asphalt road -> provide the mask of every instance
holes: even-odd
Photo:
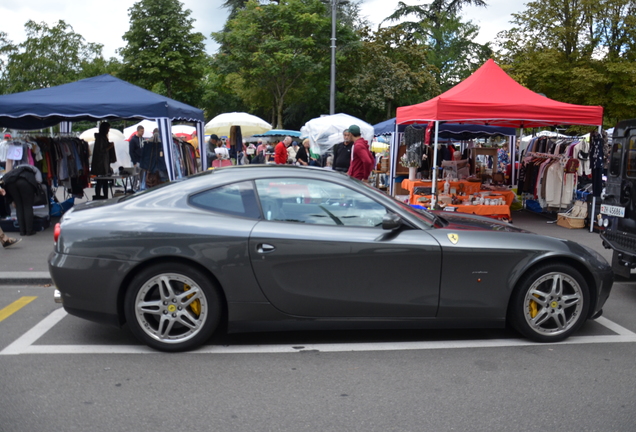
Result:
[[[197,352],[174,354],[157,353],[139,344],[128,331],[101,326],[65,314],[52,300],[52,288],[41,285],[0,285],[0,432],[79,431],[349,431],[635,431],[636,425],[636,282],[617,282],[600,321],[588,323],[564,344],[533,344],[509,330],[293,332],[287,333],[257,333],[216,337]],[[559,237],[576,236],[605,255],[597,235],[547,224],[545,218],[516,215],[514,224]],[[42,246],[51,241],[42,236]],[[43,252],[32,250],[33,258]]]

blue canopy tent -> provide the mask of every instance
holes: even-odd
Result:
[[[503,136],[515,136],[515,128],[468,124],[450,123],[442,123],[439,128],[439,137],[444,138],[462,140],[474,138],[480,138],[500,135]],[[374,131],[375,135],[380,135],[394,133],[396,130],[396,119],[394,118],[374,125]],[[408,125],[398,125],[398,132],[403,132]],[[427,128],[427,123],[418,124],[419,127]]]
[[[494,136],[515,136],[516,132],[515,128],[505,127],[499,127],[483,125],[464,124],[454,123],[441,123],[439,127],[438,137],[446,139],[465,140],[473,138],[482,138]],[[396,117],[374,125],[374,135],[393,134],[397,131],[402,134],[408,125],[398,125],[396,130]],[[396,176],[392,174],[396,172],[397,157],[398,153],[397,136],[394,136],[390,145],[390,171],[392,179]],[[418,124],[417,127],[426,129],[427,123]],[[393,180],[390,183],[390,192],[393,193]]]
[[[277,136],[281,136],[300,137],[301,133],[298,131],[291,130],[277,129],[273,129],[268,131],[261,134],[257,134],[252,136],[255,137],[260,137]]]
[[[85,79],[75,82],[53,87],[0,96],[0,127],[24,130],[40,129],[60,124],[60,132],[65,133],[70,132],[72,121],[94,121],[118,119],[151,119],[157,122],[166,160],[169,178],[176,178],[176,157],[171,134],[171,121],[176,120],[194,122],[199,137],[204,137],[204,118],[203,111],[180,102],[144,89],[107,74],[99,76]],[[202,161],[205,170],[204,157]]]

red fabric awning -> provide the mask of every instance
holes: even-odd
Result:
[[[602,106],[581,106],[556,101],[538,94],[519,84],[503,71],[491,58],[469,77],[443,94],[423,103],[397,108],[396,124],[409,124],[433,121],[452,121],[457,123],[480,124],[518,128],[563,125],[588,125],[595,126],[602,125],[603,111]]]

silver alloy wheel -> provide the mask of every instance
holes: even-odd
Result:
[[[564,333],[574,326],[580,320],[584,301],[583,292],[578,282],[569,274],[561,272],[552,272],[544,275],[535,281],[526,293],[523,304],[525,320],[532,330],[542,335],[549,336],[554,336]]]
[[[139,290],[135,299],[135,315],[141,329],[152,338],[163,343],[175,344],[182,343],[194,337],[204,325],[208,315],[208,304],[204,291],[191,279],[181,274],[173,273],[164,273],[155,276],[148,280]]]

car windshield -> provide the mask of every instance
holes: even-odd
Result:
[[[388,197],[397,203],[398,205],[411,214],[415,216],[430,226],[434,226],[439,217],[422,208],[416,208],[409,205],[387,194],[384,194]],[[365,182],[359,182],[366,187],[372,189],[376,194],[379,191]]]

